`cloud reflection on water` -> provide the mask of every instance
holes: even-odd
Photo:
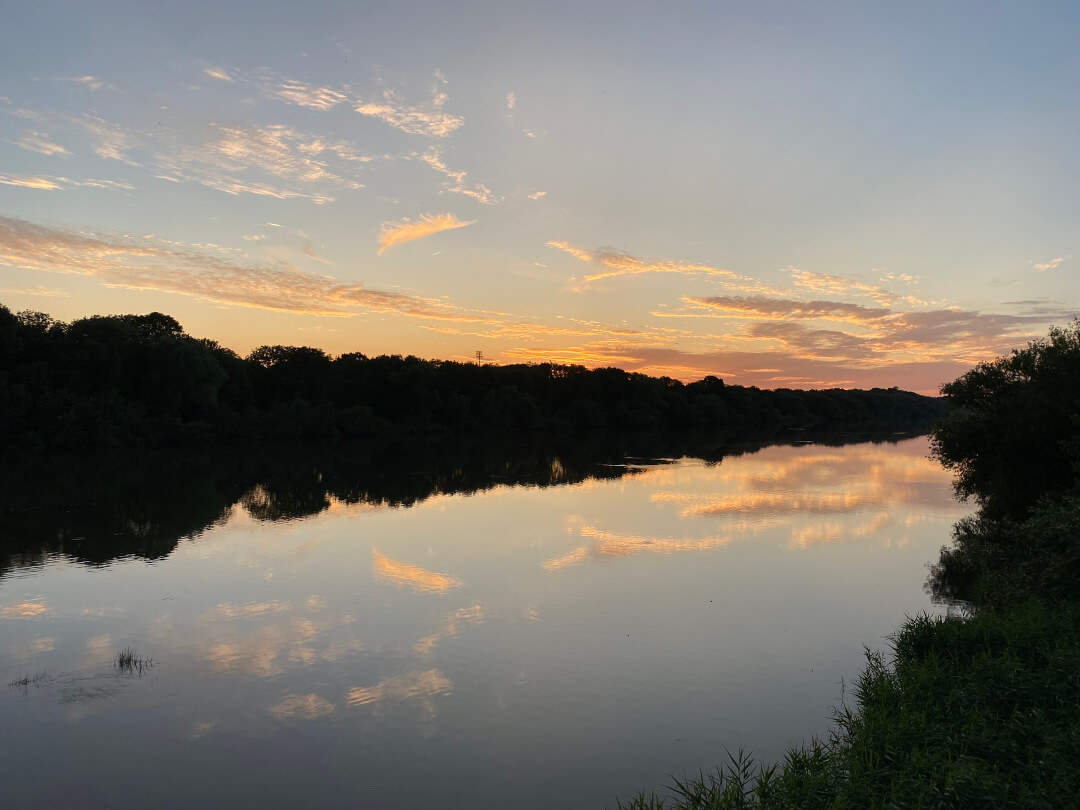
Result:
[[[410,586],[416,591],[430,593],[442,593],[452,588],[460,587],[464,582],[456,577],[427,570],[415,565],[390,559],[373,548],[372,550],[374,571],[379,576],[399,584]]]

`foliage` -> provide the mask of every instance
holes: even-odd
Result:
[[[517,432],[546,429],[766,426],[808,428],[870,422],[904,428],[940,416],[943,401],[896,390],[767,391],[728,385],[714,376],[689,384],[619,370],[543,364],[498,366],[350,353],[334,358],[314,347],[260,346],[243,359],[212,341],[187,336],[176,320],[164,314],[96,316],[65,324],[39,312],[12,313],[0,305],[0,444],[33,448],[146,444],[214,438],[336,438],[394,432]]]
[[[953,407],[948,417],[938,422],[933,433],[933,454],[955,474],[955,488],[960,497],[974,496],[990,516],[1017,515],[1030,508],[1046,491],[1080,491],[1080,318],[1067,328],[1051,330],[1048,338],[1031,342],[1028,347],[991,362],[983,363],[941,389]]]
[[[1045,498],[1024,520],[991,519],[983,512],[962,520],[954,527],[953,548],[943,548],[939,561],[932,569],[928,584],[935,597],[943,601],[963,601],[975,604],[1005,607],[1033,598],[1050,597],[1080,602],[1080,497]]]

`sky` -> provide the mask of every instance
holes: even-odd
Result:
[[[795,388],[895,386],[930,394],[971,367],[1067,323],[1080,312],[1080,53],[1080,4],[923,2],[312,3],[21,3],[7,6],[0,41],[0,304],[69,320],[94,314],[167,312],[195,336],[212,338],[244,355],[264,344],[315,345],[330,353],[411,354],[432,359],[580,363],[694,380],[710,374],[735,384]]]

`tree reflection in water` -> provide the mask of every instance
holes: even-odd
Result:
[[[907,435],[869,430],[858,433],[737,436],[729,434],[636,434],[559,437],[528,436],[509,441],[421,441],[343,445],[236,446],[210,451],[66,455],[4,464],[0,470],[0,578],[19,568],[38,566],[54,555],[88,565],[102,565],[124,556],[155,560],[168,556],[181,540],[196,537],[240,508],[259,521],[301,520],[329,509],[333,500],[348,504],[409,507],[437,494],[471,493],[500,485],[547,487],[577,483],[590,478],[612,479],[641,472],[641,464],[688,456],[714,463],[775,443],[795,444],[809,441],[837,445],[860,441],[898,441]]]

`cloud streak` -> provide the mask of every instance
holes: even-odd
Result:
[[[49,136],[40,132],[32,131],[27,133],[17,141],[12,141],[13,144],[23,149],[48,156],[68,157],[71,153],[68,149],[50,140]]]
[[[381,254],[391,247],[427,237],[444,231],[458,229],[474,224],[476,220],[463,221],[459,220],[452,214],[425,214],[417,221],[405,221],[383,224],[380,234],[378,254]]]
[[[849,295],[869,298],[882,306],[891,306],[903,301],[918,305],[926,304],[922,300],[912,296],[901,296],[882,287],[868,284],[840,276],[823,273],[817,273],[789,267],[789,272],[795,285],[819,294],[840,296]],[[907,282],[913,279],[909,276],[903,279]]]
[[[0,265],[41,271],[94,277],[113,287],[174,293],[232,306],[251,307],[284,312],[347,317],[364,310],[437,321],[484,322],[485,316],[466,313],[443,301],[342,283],[334,278],[302,272],[288,266],[264,266],[238,263],[222,255],[226,251],[209,246],[186,245],[147,236],[141,238],[104,236],[51,227],[0,216]]]
[[[109,180],[88,178],[81,180],[49,175],[43,176],[32,176],[0,174],[0,184],[23,188],[38,190],[60,190],[66,188],[89,188],[119,190],[131,190],[134,188],[127,184]]]
[[[545,244],[570,255],[582,262],[589,263],[599,268],[598,272],[586,275],[583,280],[585,284],[620,277],[659,273],[683,275],[703,275],[721,280],[725,287],[739,291],[763,293],[777,290],[755,279],[735,273],[729,270],[705,264],[672,260],[644,260],[624,251],[607,248],[585,249],[560,240],[550,240]]]
[[[491,189],[479,182],[475,182],[470,185],[468,181],[468,173],[463,170],[452,170],[442,161],[442,148],[434,147],[427,152],[417,156],[419,160],[427,164],[433,169],[448,178],[449,182],[444,184],[444,190],[468,196],[485,205],[491,205],[501,202],[503,198],[494,194]]]
[[[1033,265],[1033,269],[1039,272],[1043,272],[1055,269],[1059,265],[1067,259],[1067,257],[1058,257],[1047,262]]]
[[[30,176],[18,175],[0,174],[0,184],[23,188],[42,190],[59,190],[61,186],[46,178]]]

